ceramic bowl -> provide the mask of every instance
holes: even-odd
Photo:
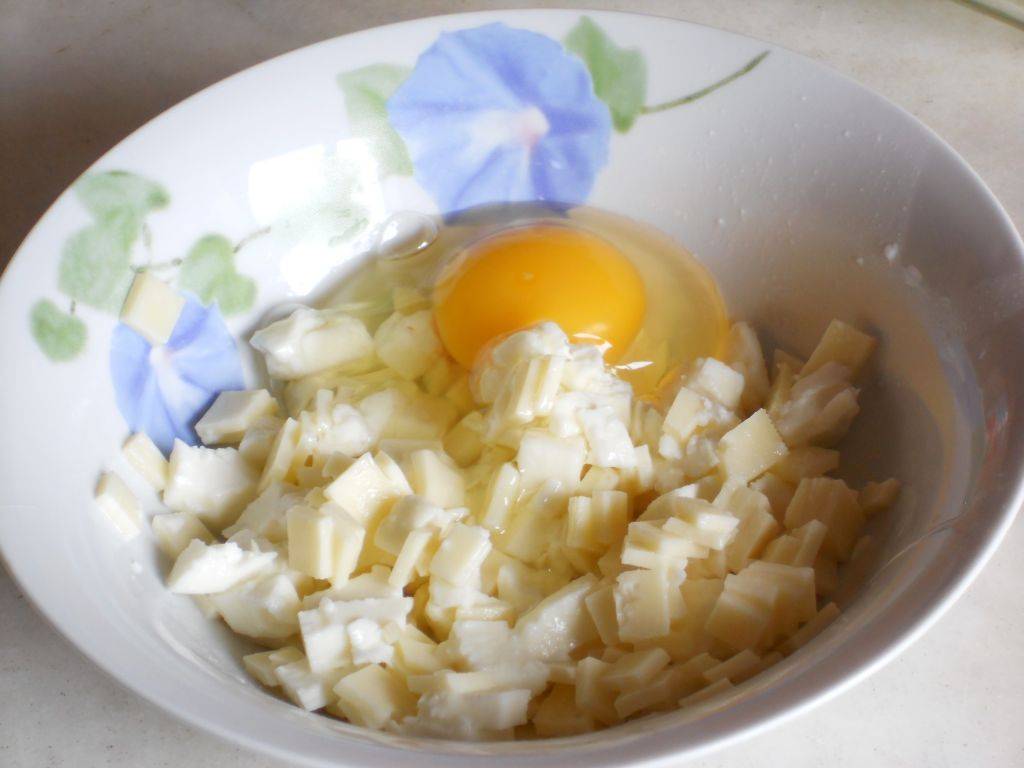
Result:
[[[410,22],[329,40],[252,68],[193,96],[125,139],[57,200],[24,242],[0,283],[3,367],[0,545],[6,565],[41,612],[94,662],[141,695],[201,728],[303,765],[470,766],[486,755],[491,766],[659,765],[708,750],[793,715],[859,681],[909,644],[960,594],[998,544],[1022,498],[1023,243],[997,202],[963,160],[915,119],[872,93],[811,61],[759,41],[681,22],[625,14],[526,11],[449,16]],[[238,661],[243,646],[187,599],[164,591],[165,564],[148,534],[124,544],[90,501],[100,470],[123,467],[118,448],[130,430],[144,430],[165,447],[174,436],[195,440],[190,423],[218,390],[257,382],[246,339],[265,311],[345,272],[376,225],[396,210],[445,214],[483,204],[536,200],[597,206],[653,225],[693,249],[716,276],[734,316],[754,322],[766,341],[805,355],[831,317],[853,321],[881,337],[880,352],[862,395],[863,416],[848,440],[843,469],[851,481],[895,475],[906,483],[900,503],[871,532],[879,544],[876,562],[859,586],[837,595],[844,614],[810,645],[710,706],[652,717],[584,737],[525,743],[460,744],[372,733],[290,706],[249,682]],[[117,311],[135,269],[146,265],[188,295],[187,315],[166,347],[152,348],[118,323]],[[150,513],[158,503],[137,484]]]

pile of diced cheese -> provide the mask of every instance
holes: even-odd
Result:
[[[447,358],[422,299],[395,296],[396,312],[375,328],[345,311],[302,309],[257,333],[252,341],[281,387],[280,399],[263,390],[222,393],[195,427],[206,447],[176,443],[168,462],[143,434],[131,437],[124,453],[172,511],[151,518],[156,540],[174,562],[166,583],[172,592],[196,596],[204,610],[267,649],[242,659],[254,678],[308,710],[320,710],[368,728],[467,740],[576,734],[700,701],[740,683],[804,644],[839,613],[828,597],[836,589],[838,566],[865,551],[864,518],[892,504],[900,486],[894,479],[855,490],[829,475],[840,463],[835,445],[859,410],[853,379],[875,346],[870,336],[834,321],[807,362],[779,353],[770,378],[756,335],[745,323],[733,326],[722,360],[702,359],[666,382],[654,399],[637,399],[593,345],[573,345],[555,324],[543,324],[501,340],[470,373]],[[114,474],[100,484],[99,503],[124,531],[138,504]]]

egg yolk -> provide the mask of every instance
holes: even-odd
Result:
[[[632,263],[607,241],[589,232],[561,224],[544,224],[513,228],[491,235],[469,246],[442,274],[434,289],[435,318],[440,336],[449,353],[462,365],[471,368],[480,351],[494,339],[545,321],[556,322],[573,341],[607,344],[606,359],[612,360],[626,351],[642,325],[645,311],[645,294],[642,279]]]

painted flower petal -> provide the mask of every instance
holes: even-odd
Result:
[[[610,118],[607,106],[595,96],[589,72],[579,58],[566,52],[560,44],[546,36],[497,24],[445,34],[420,57],[410,77],[396,91],[387,103],[389,121],[408,146],[417,181],[433,196],[445,214],[488,203],[543,201],[572,204],[585,200],[608,153]]]
[[[131,430],[146,432],[163,451],[169,451],[176,437],[194,445],[199,441],[192,426],[220,391],[244,388],[244,378],[237,348],[215,305],[206,309],[194,298],[189,296],[167,345],[154,347],[134,330],[123,324],[117,325],[112,336],[110,366],[118,407]]]

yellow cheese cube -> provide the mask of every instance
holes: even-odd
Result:
[[[427,556],[431,545],[436,535],[436,531],[428,529],[421,529],[410,532],[404,542],[389,576],[389,583],[397,587],[404,587],[414,580],[419,571],[419,566]]]
[[[277,402],[267,390],[222,391],[195,426],[195,430],[205,445],[215,445],[236,444],[241,441],[246,431],[259,419],[266,416],[276,416],[279,410]]]
[[[727,339],[724,360],[744,377],[744,385],[740,400],[740,406],[744,413],[751,413],[763,405],[769,390],[769,382],[762,349],[756,334],[749,324],[741,322],[732,325]]]
[[[767,472],[749,484],[750,488],[764,494],[768,498],[772,513],[778,522],[782,523],[784,518],[786,509],[791,501],[796,489],[794,485],[783,480],[771,472]]]
[[[838,363],[849,370],[852,377],[856,375],[873,352],[877,343],[874,338],[839,320],[832,320],[814,351],[800,372],[801,376],[806,376],[828,363]]]
[[[654,647],[648,649],[636,651],[624,655],[613,663],[612,667],[604,674],[604,684],[617,691],[632,690],[643,686],[650,682],[663,669],[670,663],[670,656],[662,648]]]
[[[763,409],[756,412],[721,438],[718,447],[718,452],[721,466],[726,478],[743,483],[750,481],[770,468],[788,452],[787,448],[767,413]]]
[[[283,482],[289,477],[301,433],[299,422],[294,419],[288,418],[278,432],[272,443],[259,481],[258,488],[261,493],[273,482]]]
[[[349,514],[358,522],[366,526],[375,521],[398,495],[396,487],[377,465],[371,455],[367,453],[361,456],[324,489],[325,495]]]
[[[807,643],[823,630],[839,616],[840,612],[835,603],[829,603],[824,607],[806,624],[779,646],[779,650],[784,654],[789,655]]]
[[[189,513],[169,513],[154,516],[151,521],[151,526],[161,550],[169,557],[173,559],[177,558],[193,539],[199,539],[206,543],[214,543],[215,537],[197,517]]]
[[[705,626],[707,632],[713,637],[722,641],[737,651],[757,646],[768,631],[773,617],[774,606],[744,594],[739,594],[732,590],[724,590],[718,598]]]
[[[155,277],[147,271],[141,271],[136,274],[121,310],[120,318],[122,322],[143,336],[150,344],[157,345],[165,344],[171,336],[185,303],[185,298],[164,282]]]
[[[679,441],[684,443],[705,420],[705,403],[702,395],[683,386],[676,395],[665,417],[663,429]]]
[[[616,692],[603,684],[603,677],[612,665],[592,657],[587,657],[578,662],[575,692],[575,701],[577,708],[593,717],[605,725],[615,724],[622,719],[614,705]]]
[[[464,506],[466,498],[465,489],[465,481],[458,469],[450,464],[444,454],[431,450],[416,450],[409,455],[409,481],[415,493],[445,509]]]
[[[801,481],[785,515],[786,528],[794,529],[812,520],[820,520],[828,529],[822,549],[824,555],[842,561],[848,559],[864,521],[864,516],[858,502],[857,493],[848,487],[842,480],[827,478],[806,478]]]
[[[456,523],[442,541],[430,563],[429,574],[455,585],[465,584],[478,575],[481,567],[492,547],[489,532],[484,528]]]
[[[597,728],[594,718],[577,706],[575,698],[576,694],[575,687],[571,685],[556,684],[541,701],[534,712],[532,721],[538,735],[542,737],[564,737],[589,732]]]
[[[613,593],[620,640],[627,642],[632,642],[659,637],[668,633],[670,628],[670,611],[669,590],[675,589],[669,582],[665,573],[649,570],[624,571],[617,578]]]
[[[811,477],[819,477],[839,468],[839,451],[813,446],[806,446],[792,449],[772,467],[771,473],[790,483],[797,484],[801,479]]]
[[[249,654],[242,658],[245,669],[262,684],[267,687],[276,687],[280,684],[276,674],[276,668],[304,659],[304,655],[299,649],[291,646],[286,646],[279,649]]]

